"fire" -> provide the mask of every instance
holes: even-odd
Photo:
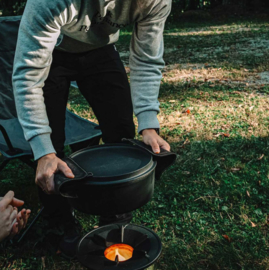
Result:
[[[125,244],[114,244],[106,249],[104,253],[105,257],[109,260],[114,261],[116,261],[116,257],[118,256],[118,260],[119,262],[123,262],[128,260],[132,258],[133,254],[133,247],[130,246]]]

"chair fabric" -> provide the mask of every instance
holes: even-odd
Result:
[[[4,127],[14,148],[22,149],[21,153],[16,154],[15,157],[26,155],[32,155],[30,144],[25,140],[22,128],[18,120],[17,115],[13,92],[12,81],[12,76],[13,64],[17,40],[19,24],[20,24],[21,16],[13,16],[9,17],[0,17],[0,124]],[[65,145],[70,145],[102,136],[98,125],[80,117],[66,109],[66,123],[65,127],[66,137]],[[7,158],[14,158],[14,156],[10,156],[8,152],[8,147],[2,134],[0,131],[0,152]]]

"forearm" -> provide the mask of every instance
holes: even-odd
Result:
[[[48,119],[44,102],[43,91],[44,82],[48,76],[51,63],[52,63],[52,52],[55,46],[61,30],[61,26],[68,20],[68,16],[61,15],[57,10],[53,2],[49,3],[42,0],[28,0],[20,26],[18,37],[17,47],[15,56],[13,74],[13,82],[14,94],[18,117],[24,131],[25,138],[30,142],[33,151],[35,159],[39,159],[40,157],[50,153],[55,153],[50,137],[51,130]]]
[[[43,93],[44,80],[47,78],[51,61],[51,56],[49,51],[47,51],[48,57],[37,50],[35,52],[35,57],[34,57],[28,53],[29,48],[23,48],[24,44],[24,40],[28,38],[24,33],[20,33],[18,43],[18,47],[15,58],[13,77],[13,82],[14,94],[18,118],[23,128],[26,140],[28,140],[33,150],[35,159],[37,159],[46,154],[55,152],[55,151],[50,140],[51,129],[50,129],[45,107]],[[28,39],[26,42],[30,42]]]
[[[154,12],[138,23],[135,26],[130,47],[130,74],[131,90],[134,112],[138,119],[138,132],[140,133],[142,130],[151,128],[155,129],[159,128],[159,123],[157,117],[159,110],[159,104],[158,99],[159,91],[162,75],[161,70],[164,66],[163,53],[164,49],[163,42],[163,31],[166,19],[171,9],[171,1],[167,0],[163,1],[160,1],[159,5],[155,7]]]
[[[159,128],[159,123],[157,119],[157,115],[159,112],[159,104],[158,99],[161,77],[161,72],[154,65],[154,68],[141,68],[141,70],[131,70],[131,74],[130,78],[131,82],[131,89],[134,112],[137,117],[139,124],[138,129],[139,134],[142,130],[150,128],[155,128],[153,129]]]

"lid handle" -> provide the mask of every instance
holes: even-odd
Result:
[[[62,173],[61,172],[54,174],[54,178],[55,192],[56,194],[60,194],[65,197],[70,198],[77,198],[76,194],[74,194],[74,185],[78,185],[77,184],[89,179],[93,176],[92,173],[88,173],[77,164],[72,158],[69,157],[61,159],[66,163],[73,173],[75,177],[73,178],[68,178]]]
[[[121,141],[133,144],[151,153],[153,157],[153,160],[157,162],[157,164],[155,174],[156,179],[159,180],[161,177],[162,173],[172,165],[176,160],[177,156],[175,153],[171,152],[168,151],[162,148],[160,148],[160,153],[157,154],[153,152],[151,146],[147,145],[143,142],[135,139],[125,139],[125,138]]]

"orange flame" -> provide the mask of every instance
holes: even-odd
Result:
[[[121,262],[126,261],[132,258],[133,254],[133,247],[130,246],[125,244],[114,244],[106,249],[104,252],[105,257],[109,260],[114,261],[116,260],[116,256],[118,256],[118,261]]]

